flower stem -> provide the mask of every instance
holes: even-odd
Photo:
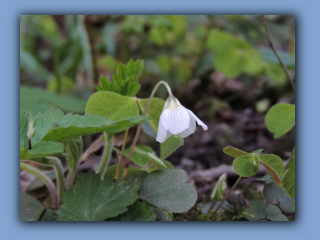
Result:
[[[125,133],[124,139],[123,141],[121,153],[120,155],[118,164],[116,172],[115,179],[117,180],[119,176],[119,173],[122,162],[124,152],[126,144],[128,134],[129,130],[129,128],[128,128]]]
[[[37,159],[29,160],[22,160],[21,158],[21,161],[26,162],[35,162],[42,165],[47,166],[53,167],[54,170],[56,174],[57,183],[58,195],[58,199],[60,199],[62,195],[64,188],[64,173],[62,165],[60,159],[59,159],[56,157],[46,157]],[[59,206],[59,203],[58,204]]]
[[[113,134],[105,132],[106,140],[106,142],[102,159],[100,166],[97,173],[98,173],[101,175],[101,179],[104,179],[104,176],[107,169],[108,165],[109,164],[112,151],[113,143]]]
[[[216,202],[212,202],[212,203],[208,211],[208,213],[213,209],[216,204]]]
[[[141,122],[138,126],[135,137],[132,144],[130,152],[127,158],[125,163],[124,168],[123,176],[127,176],[127,172],[133,152],[140,134],[142,126],[142,124]],[[167,82],[164,81],[162,80],[157,83],[152,92],[145,108],[143,112],[143,116],[146,116],[147,111],[155,94],[156,91],[161,84],[165,85],[165,87],[166,87],[170,97],[174,97],[173,96],[171,89],[167,83]]]
[[[284,63],[281,58],[274,46],[273,41],[272,41],[268,26],[267,22],[264,15],[261,15],[266,32],[267,36],[267,39],[269,43],[269,45],[276,56],[281,65],[283,69],[287,75],[290,81],[293,92],[295,92],[295,86],[294,77],[292,76]]]
[[[239,176],[239,177],[235,183],[227,194],[220,203],[216,210],[213,213],[210,218],[212,220],[217,212],[229,196],[236,186],[240,181],[242,177],[243,176]]]
[[[57,191],[54,184],[50,178],[48,176],[38,169],[30,165],[23,162],[20,162],[20,169],[24,170],[34,175],[44,182],[48,188],[49,191],[55,208],[58,209],[59,205],[59,201]]]

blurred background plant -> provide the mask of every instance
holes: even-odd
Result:
[[[189,173],[189,178],[197,187],[198,193],[206,194],[208,200],[215,182],[222,173],[228,172],[230,186],[238,178],[231,167],[232,160],[223,154],[222,149],[229,144],[249,152],[262,147],[266,153],[278,154],[282,159],[289,159],[294,145],[294,129],[279,139],[274,139],[272,134],[266,129],[264,122],[265,114],[272,105],[279,102],[294,103],[294,94],[286,75],[268,44],[265,29],[260,16],[252,15],[218,15],[214,16],[198,15],[93,15],[89,16],[77,15],[32,15],[20,17],[20,108],[31,112],[33,117],[39,112],[43,112],[48,109],[60,108],[65,112],[84,113],[86,101],[99,85],[100,74],[110,79],[119,63],[126,63],[131,59],[143,59],[145,67],[140,78],[141,89],[137,97],[147,98],[155,84],[161,80],[167,81],[172,88],[174,94],[184,106],[191,110],[208,125],[209,130],[205,132],[200,131],[185,140],[185,145],[175,152],[168,160],[178,168],[182,168]],[[295,71],[295,17],[287,15],[270,15],[266,17],[275,47],[292,75]],[[254,182],[249,177],[241,186],[251,185],[251,189],[262,189],[263,182]],[[150,140],[148,135],[144,134],[139,141],[143,144],[148,144],[157,149],[156,142]],[[84,150],[98,135],[94,135],[84,139]],[[165,98],[167,94],[164,88],[157,91],[157,97]],[[246,194],[252,201],[257,194],[251,191]],[[262,177],[266,172],[261,172]],[[96,154],[102,154],[97,150]]]

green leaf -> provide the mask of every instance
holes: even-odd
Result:
[[[68,156],[66,159],[68,166],[70,170],[76,171],[78,165],[82,154],[83,146],[82,137],[80,136],[77,137],[68,139],[63,141],[63,144],[66,152]]]
[[[268,183],[264,188],[263,193],[266,200],[271,203],[277,205],[284,211],[289,213],[292,212],[292,206],[295,200],[287,195],[284,191],[283,188],[277,186],[273,183]]]
[[[153,153],[153,151],[151,147],[144,145],[137,145],[135,148],[131,158],[131,161],[138,165],[143,167],[147,165],[150,160],[150,157],[146,155],[148,153]],[[128,157],[129,153],[131,149],[131,147],[129,147],[124,150],[124,156],[127,157]],[[140,154],[139,150],[142,150],[145,154]]]
[[[60,141],[80,136],[106,131],[112,133],[120,132],[147,119],[143,116],[134,116],[125,118],[117,121],[113,121],[105,117],[91,114],[87,114],[83,116],[69,113],[65,115],[61,110],[57,109],[53,111],[47,111],[44,113],[39,113],[36,118],[34,122],[34,128],[35,130],[31,141],[32,145],[37,143],[41,141]]]
[[[30,160],[44,157],[49,156],[67,156],[64,152],[64,147],[62,143],[54,142],[39,142],[32,147],[32,149],[24,149],[20,148],[20,159],[26,160]]]
[[[228,48],[223,51],[219,51],[215,56],[213,62],[215,68],[223,73],[226,77],[227,78],[231,78],[239,76],[244,70],[246,66],[245,56],[244,55],[241,49],[239,49],[232,47],[233,48]]]
[[[153,98],[147,111],[146,115],[150,117],[152,119],[148,121],[148,122],[153,129],[154,129],[156,133],[158,132],[158,128],[160,116],[163,110],[165,102],[164,100],[157,98]],[[139,99],[138,102],[139,105],[142,110],[143,112],[145,108],[149,99]]]
[[[215,202],[220,201],[223,199],[223,194],[227,187],[226,184],[226,172],[219,177],[219,179],[216,184],[211,194],[211,200]]]
[[[130,181],[137,181],[137,183],[141,186],[143,182],[148,175],[148,173],[144,171],[130,171],[130,173],[128,173],[125,177],[121,178],[120,182],[129,180]],[[120,176],[122,176],[121,174]]]
[[[284,166],[283,162],[281,158],[277,156],[272,154],[267,154],[269,155],[258,155],[258,157],[262,164],[270,175],[275,184],[281,187],[282,185],[281,177],[284,171]]]
[[[274,133],[274,138],[278,138],[282,136],[292,129],[291,128],[295,125],[295,105],[283,103],[279,103],[270,108],[266,115],[265,122],[266,126],[270,132]]]
[[[108,177],[115,177],[116,172],[117,168],[117,164],[113,165],[112,165],[107,168],[106,175]],[[128,169],[127,174],[129,175],[131,173],[139,171],[143,171],[143,169],[131,166],[129,166]],[[120,177],[123,176],[124,166],[122,165],[120,166],[119,175]]]
[[[287,194],[289,196],[292,198],[295,198],[295,148],[292,153],[292,156],[287,164],[285,174],[284,172],[282,180],[283,182],[283,189]]]
[[[253,176],[258,172],[259,168],[260,162],[257,156],[255,155],[247,155],[245,156],[241,156],[236,158],[233,163],[233,167],[236,173],[241,176],[244,177],[249,177]]]
[[[211,30],[208,35],[207,46],[210,50],[214,52],[218,52],[227,47],[232,43],[234,37],[230,34],[224,31],[213,29],[215,30]]]
[[[155,208],[153,208],[153,210],[155,213],[157,217],[156,216],[156,221],[172,221],[171,217],[165,212],[159,209]]]
[[[156,169],[157,170],[164,169],[168,168],[166,169],[174,169],[174,166],[168,161],[164,160],[163,163],[164,163],[166,167],[162,166],[163,165],[158,165]],[[156,164],[153,165],[149,167],[148,166],[147,172],[149,172],[149,173],[153,171],[154,171]]]
[[[236,148],[232,147],[225,147],[223,150],[224,153],[228,155],[236,158],[241,156],[250,155],[251,155],[251,156],[255,154],[253,153],[248,153]]]
[[[23,110],[20,110],[20,148],[25,148],[26,150],[29,146],[28,142],[28,138],[27,134],[29,127],[29,117],[30,113]]]
[[[26,193],[20,192],[20,221],[38,221],[40,217],[44,210],[44,209],[43,205],[34,198]]]
[[[44,215],[41,220],[42,221],[56,221],[57,219],[57,211],[52,209],[47,209]]]
[[[154,212],[152,207],[147,204],[146,203],[137,201],[135,203],[128,207],[128,211],[114,218],[108,219],[108,221],[153,221],[156,219],[156,215]]]
[[[124,181],[120,183],[113,184],[113,179],[109,177],[101,181],[101,176],[91,172],[82,174],[81,178],[77,178],[75,185],[70,189],[64,191],[62,199],[62,205],[61,205],[58,218],[64,221],[102,221],[106,219],[114,217],[128,210],[127,207],[134,203],[138,196],[137,192],[139,189],[139,184],[135,181],[132,182],[128,181]]]
[[[139,110],[137,105],[135,99],[130,97],[122,96],[116,93],[105,91],[100,91],[102,92],[97,92],[92,95],[89,99],[85,111],[87,113],[91,113],[102,116],[107,117],[111,120],[117,121],[125,118],[139,115]]]
[[[47,110],[52,110],[58,108],[62,109],[63,111],[77,113],[83,113],[86,105],[86,101],[72,97],[68,96],[69,97],[63,96],[59,96],[51,92],[38,88],[33,88],[22,86],[20,86],[20,108],[31,112],[32,116],[36,116],[40,112],[44,112]]]
[[[267,219],[271,220],[272,221],[289,221],[287,217],[286,216],[282,214],[282,212],[279,208],[279,207],[272,204],[268,204],[267,209]]]
[[[136,95],[140,89],[141,86],[137,83],[137,79],[140,75],[144,65],[142,60],[138,60],[135,62],[131,59],[126,66],[122,64],[119,64],[117,69],[117,73],[113,75],[113,81],[109,82],[107,78],[100,76],[100,84],[102,85],[97,87],[97,90],[102,91],[108,91],[120,94],[124,96],[127,96],[132,97]]]
[[[262,152],[264,150],[262,149],[258,149],[252,152],[254,154],[258,154]]]
[[[247,220],[252,221],[258,221],[266,217],[266,203],[262,200],[254,200],[256,201],[252,201],[249,206],[246,210],[247,213],[253,215],[254,217],[247,215],[245,217]]]
[[[139,148],[135,147],[134,152],[135,152],[141,156],[148,158],[161,165],[166,168],[166,166],[161,159],[160,159],[154,154],[152,153],[154,152],[147,152]]]
[[[181,146],[184,144],[184,140],[180,136],[176,136],[172,135],[166,140],[162,143],[161,142],[161,146],[160,159],[165,159],[169,156],[176,150]]]
[[[191,184],[186,183],[187,179],[187,175],[183,170],[177,169],[164,169],[162,170],[157,170],[150,173],[145,179],[142,185],[140,192],[140,198],[148,203],[152,205],[160,208],[164,210],[173,212],[180,213],[184,212],[190,209],[194,204],[197,198],[197,194],[195,189]]]

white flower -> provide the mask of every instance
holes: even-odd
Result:
[[[196,121],[205,130],[209,129],[193,112],[189,110],[182,106],[178,100],[174,96],[170,96],[165,103],[163,111],[160,117],[159,125],[156,140],[161,143],[163,142],[173,134],[178,135],[183,138],[184,138],[195,132],[196,126]]]

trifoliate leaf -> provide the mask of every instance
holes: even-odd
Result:
[[[81,178],[76,179],[75,185],[70,189],[64,191],[62,198],[62,204],[59,211],[58,219],[64,221],[102,221],[106,219],[118,216],[118,215],[127,211],[127,207],[134,203],[134,202],[138,197],[139,184],[135,181],[124,181],[120,183],[113,183],[113,178],[108,177],[101,181],[101,177],[92,172],[82,174]]]
[[[166,211],[181,213],[189,210],[195,203],[197,198],[197,194],[195,188],[190,184],[186,183],[187,179],[187,175],[183,170],[177,169],[164,169],[162,170],[157,170],[150,173],[145,179],[142,185],[140,192],[140,198],[144,201],[152,205],[162,209]]]
[[[244,155],[246,156],[241,156],[236,158],[233,163],[233,167],[236,173],[241,176],[244,177],[249,177],[253,176],[258,172],[260,163],[259,159],[257,155]]]
[[[120,215],[114,218],[108,219],[108,221],[153,221],[156,219],[156,215],[154,212],[152,207],[147,204],[146,203],[137,201],[135,203],[128,207],[128,211],[127,211]]]
[[[71,138],[100,132],[107,131],[113,133],[119,132],[124,130],[130,127],[147,119],[149,119],[143,116],[134,116],[122,119],[118,121],[113,121],[105,117],[91,114],[87,114],[83,116],[69,113],[65,115],[61,110],[57,109],[53,111],[47,111],[44,113],[39,113],[36,118],[34,122],[34,133],[31,140],[32,145],[34,145],[41,141],[60,141]]]
[[[266,127],[267,127],[270,132],[274,133],[274,138],[278,138],[282,136],[292,129],[291,128],[295,125],[295,105],[283,103],[279,103],[270,108],[266,115],[265,120]]]
[[[250,155],[254,155],[254,153],[248,153],[236,148],[232,147],[225,147],[223,150],[224,153],[228,155],[236,158],[241,156]]]
[[[103,76],[100,76],[100,82],[101,86],[98,86],[97,89],[99,91],[108,91],[120,94],[124,96],[128,96],[132,97],[135,96],[140,89],[141,86],[137,83],[137,79],[140,75],[143,68],[143,61],[141,60],[133,61],[132,59],[128,62],[127,66],[122,64],[119,64],[117,69],[117,73],[112,76],[113,77],[113,81],[108,82],[108,79]]]
[[[34,198],[28,194],[21,192],[20,193],[20,221],[38,221],[44,209],[43,205]]]

